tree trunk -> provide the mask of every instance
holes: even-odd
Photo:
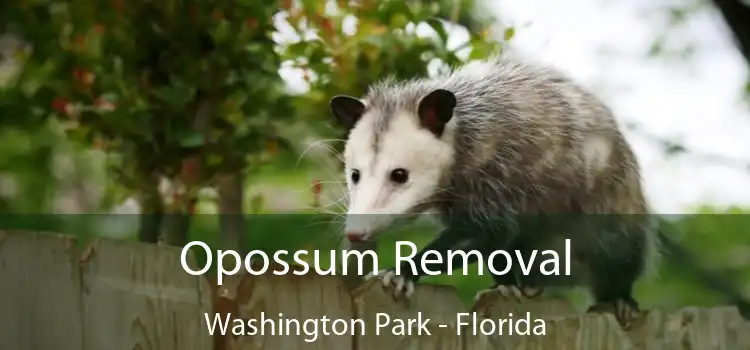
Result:
[[[185,246],[188,242],[189,230],[192,217],[192,213],[197,200],[195,197],[186,196],[185,199],[181,198],[172,212],[168,214],[164,223],[163,237],[164,237],[163,243],[172,246]]]
[[[244,254],[248,247],[246,240],[246,226],[243,207],[244,193],[243,179],[239,172],[233,173],[224,173],[217,176],[217,183],[220,220],[220,245],[221,249],[230,249],[240,252]]]
[[[164,229],[164,243],[168,245],[177,246],[183,246],[188,243],[189,229],[197,198],[197,192],[202,183],[205,178],[203,160],[201,154],[197,153],[189,156],[183,159],[180,172],[175,180],[175,189],[179,194],[175,200],[172,212],[167,218]],[[207,98],[199,104],[192,125],[193,130],[201,134],[205,137],[210,126],[211,121],[215,114],[217,106],[217,101],[212,98]]]
[[[148,188],[141,195],[140,201],[141,211],[139,222],[138,240],[142,242],[153,243],[158,243],[164,210],[164,205],[163,200],[158,190],[158,182],[154,181],[154,183],[150,183]]]

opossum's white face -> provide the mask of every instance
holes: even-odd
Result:
[[[351,129],[344,153],[349,203],[345,230],[348,240],[354,242],[375,239],[384,229],[389,227],[399,219],[409,218],[430,208],[428,201],[438,192],[441,179],[453,162],[452,136],[449,122],[456,99],[450,100],[453,95],[444,90],[439,90],[440,97],[448,100],[436,101],[422,109],[419,116],[401,110],[391,111],[389,116],[376,106],[362,110]],[[427,108],[442,109],[435,111]]]

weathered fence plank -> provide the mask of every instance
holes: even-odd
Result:
[[[419,284],[411,300],[394,299],[378,280],[367,282],[350,292],[340,276],[319,276],[313,270],[300,277],[291,273],[281,276],[270,273],[259,276],[241,274],[227,278],[222,286],[215,286],[202,277],[191,276],[183,270],[180,260],[181,249],[102,239],[80,250],[71,237],[48,234],[0,231],[0,348],[12,350],[150,350],[220,350],[353,349],[361,350],[394,349],[497,350],[503,349],[608,350],[632,349],[647,350],[707,349],[750,350],[750,323],[742,319],[735,307],[689,308],[675,311],[649,310],[625,332],[610,314],[579,314],[564,300],[543,297],[519,302],[495,294],[486,294],[470,309],[464,308],[453,287]],[[215,313],[244,323],[246,333],[248,320],[272,319],[278,332],[279,319],[287,326],[299,324],[303,334],[272,335],[267,325],[264,334],[233,336],[231,326],[227,335],[209,335],[205,315],[213,322]],[[509,335],[508,323],[500,324],[501,319],[512,319],[511,326],[528,313],[530,322],[522,328],[539,326],[535,319],[543,319],[545,335]],[[363,319],[364,332],[336,334],[331,320],[348,320],[347,325],[352,326],[352,319]],[[418,323],[406,324],[403,329],[408,335],[393,335],[397,320],[417,320],[430,319],[426,334],[419,334]],[[305,320],[317,320],[317,338],[313,341],[304,331]],[[495,333],[487,336],[480,330],[483,320],[495,321]],[[378,317],[383,320],[386,314],[391,323],[376,333]],[[459,327],[458,313],[471,324]],[[323,334],[322,317],[328,318],[327,335]],[[192,255],[188,264],[196,270]],[[269,271],[279,270],[280,266],[271,265]],[[497,327],[505,327],[501,335]]]
[[[564,347],[560,342],[558,331],[562,327],[567,332],[579,333],[577,327],[582,322],[589,324],[597,322],[587,318],[582,320],[570,321],[579,316],[573,307],[568,301],[563,299],[543,296],[519,301],[512,298],[503,297],[499,292],[484,293],[476,302],[471,311],[477,312],[478,324],[467,327],[466,337],[467,349],[545,349],[551,347]],[[488,331],[482,332],[482,322],[490,323],[482,320],[491,320],[497,330],[491,336],[485,333],[493,331],[487,326]],[[536,319],[544,320],[544,336],[533,335],[534,327],[542,323]],[[598,346],[609,345],[608,337],[601,339],[596,339],[594,343]],[[580,346],[580,342],[573,340],[566,340],[562,344],[570,344],[574,346]],[[524,319],[528,321],[516,326],[519,319]],[[559,319],[570,315],[572,319]],[[563,336],[568,335],[573,333],[564,333]],[[585,339],[591,338],[584,334]],[[525,334],[516,334],[520,331]]]
[[[357,345],[357,350],[399,349],[443,349],[450,350],[462,348],[461,338],[458,334],[456,321],[458,312],[466,312],[454,288],[447,286],[417,284],[413,296],[408,300],[400,299],[395,301],[389,290],[383,287],[379,280],[372,280],[365,283],[354,292],[355,315],[365,321],[367,327],[365,333],[358,336]],[[430,322],[427,328],[431,335],[418,335],[419,328],[418,324],[407,325],[404,329],[412,335],[402,335],[397,328],[395,334],[393,328],[397,326],[396,320],[420,319],[420,314],[422,320],[429,318]],[[388,328],[381,328],[378,335],[377,323],[379,314],[383,323],[386,316],[391,320]]]
[[[82,349],[82,338],[80,298],[80,276],[78,272],[75,251],[75,242],[72,237],[28,232],[0,231],[0,347],[7,350],[26,349],[46,349],[77,350]]]
[[[211,297],[208,285],[203,278],[189,275],[183,270],[180,259],[181,249],[123,241],[101,240],[90,245],[81,252],[84,317],[84,341],[85,349],[97,350],[101,349],[116,350],[136,349],[149,350],[204,350],[211,348],[211,339],[204,325],[204,313],[211,313]],[[197,269],[192,261],[192,268]]]
[[[645,350],[702,349],[750,350],[750,323],[742,319],[735,307],[699,308],[692,307],[670,312],[659,310],[651,310],[644,318],[644,322],[627,333],[636,348]]]
[[[257,320],[259,331],[261,317],[274,320],[277,332],[280,318],[300,321],[300,335],[281,335],[270,335],[270,327],[265,327],[265,334],[260,334],[236,337],[231,334],[219,337],[216,350],[285,349],[351,349],[353,341],[350,329],[343,335],[337,335],[333,332],[344,328],[335,328],[332,321],[328,321],[328,335],[322,334],[324,326],[318,321],[318,337],[313,341],[305,341],[313,338],[304,334],[304,322],[309,319],[319,320],[325,316],[329,320],[351,320],[354,316],[351,297],[344,282],[338,276],[321,276],[312,271],[304,275],[294,275],[290,270],[289,274],[278,276],[270,273],[258,276],[253,276],[246,273],[225,278],[221,286],[216,287],[217,308],[216,312],[225,315],[230,312],[232,319]],[[281,270],[279,265],[271,265],[268,271]],[[259,270],[260,266],[253,269]],[[337,322],[338,327],[342,324]]]
[[[518,315],[529,313],[535,317],[546,317],[576,315],[578,314],[575,309],[567,300],[551,297],[541,296],[519,302],[510,298],[505,298],[498,292],[492,292],[490,293],[485,293],[476,302],[472,310],[482,317],[494,318],[497,317],[505,317],[509,314]]]
[[[629,341],[613,317],[609,315],[596,315],[591,314],[573,316],[544,318],[546,326],[545,335],[515,335],[509,336],[498,335],[490,336],[480,334],[476,336],[467,335],[465,349],[492,350],[508,349],[539,350],[543,349],[566,350],[594,350],[605,349],[609,350],[632,349]]]

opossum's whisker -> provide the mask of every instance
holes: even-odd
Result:
[[[346,213],[348,208],[347,209],[346,201],[348,200],[348,196],[342,196],[337,200],[330,203],[336,205],[337,209],[341,211],[342,213]]]
[[[336,208],[336,209],[346,211],[346,208],[341,204],[345,199],[345,197],[339,197],[341,198],[335,200],[324,197],[323,199],[328,202],[327,204],[318,206],[320,208],[327,208],[333,206],[337,207]]]
[[[332,210],[320,207],[319,207],[315,209],[315,210],[322,214],[333,215],[339,215],[340,213],[333,211]]]
[[[339,239],[343,236],[342,233],[342,228],[344,224],[344,218],[340,216],[331,218],[328,222],[328,226],[326,234],[335,238]]]
[[[332,139],[328,140],[320,140],[313,143],[304,151],[303,151],[298,160],[294,168],[297,169],[301,161],[307,152],[311,149],[316,146],[321,146],[340,161],[343,162],[343,158],[340,153],[336,151],[333,147],[324,143],[327,141],[345,141],[338,139]],[[322,160],[317,160],[316,163],[318,165],[325,171],[329,177],[335,179],[341,176],[334,175],[329,166],[325,164]],[[344,181],[332,181],[331,184],[337,185],[339,190],[345,190]]]
[[[342,215],[342,213],[335,212],[325,209],[320,209],[320,208],[316,210],[321,214],[325,215],[331,219],[332,220],[336,221],[345,219],[344,215]],[[329,221],[331,220],[326,220]]]
[[[346,182],[340,181],[316,181],[316,183],[311,184],[307,186],[307,189],[310,190],[314,189],[314,187],[321,185],[334,184],[340,186]]]
[[[338,190],[345,191],[347,190],[346,183],[346,181],[340,180],[334,180],[329,183],[335,184],[338,186]],[[340,175],[338,176],[333,173],[328,167],[324,167],[324,169],[327,173],[329,177],[335,179],[340,178]]]
[[[337,141],[341,142],[345,142],[345,140],[337,139],[323,139],[313,142],[306,148],[301,153],[295,165],[295,170],[297,169],[301,161],[309,151],[313,149],[314,147],[321,146],[329,151],[333,151],[332,154],[341,160],[339,153],[335,151],[336,150],[325,142]]]
[[[341,184],[345,183],[345,181],[318,181],[319,184]],[[309,186],[307,187],[309,188],[311,188],[317,185],[313,184]]]
[[[332,231],[334,231],[334,235],[336,230],[331,230],[331,226],[336,223],[335,220],[327,220],[323,221],[312,223],[306,226],[307,227],[313,227],[321,225],[326,225],[326,227],[324,233],[325,236],[331,236]],[[341,235],[335,235],[334,238],[338,238],[336,237]]]
[[[324,149],[328,150],[331,155],[335,157],[338,161],[344,162],[344,158],[342,154],[332,146],[325,143],[321,145]],[[344,140],[340,140],[340,141],[345,142]]]

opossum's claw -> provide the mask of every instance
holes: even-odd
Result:
[[[414,291],[415,287],[415,281],[409,276],[397,276],[394,269],[389,269],[387,270],[382,270],[378,272],[377,276],[371,274],[365,277],[367,279],[371,279],[376,277],[380,277],[384,288],[393,287],[393,297],[397,298],[403,295],[406,299],[410,298]]]
[[[523,292],[517,286],[509,285],[495,285],[495,290],[499,291],[502,296],[507,299],[514,299],[520,303],[523,298]]]
[[[631,328],[633,321],[637,319],[640,315],[639,307],[636,301],[631,298],[627,299],[618,299],[613,302],[604,303],[602,302],[592,305],[587,311],[587,313],[612,313],[618,322],[624,330],[628,330]]]
[[[396,276],[393,278],[394,290],[394,298],[398,298],[403,292],[403,296],[407,299],[410,298],[414,290],[414,282],[411,280],[402,276]]]
[[[544,293],[544,288],[542,287],[528,286],[523,286],[522,288],[521,286],[521,291],[525,297],[530,298],[534,298],[539,296]]]
[[[368,273],[364,278],[365,280],[369,280],[377,278],[379,278],[384,275],[388,272],[388,269],[382,269],[382,270],[375,272],[377,273],[372,272]]]
[[[640,314],[638,306],[633,300],[618,299],[615,303],[616,313],[616,317],[623,327],[626,330],[630,328],[632,323]]]

